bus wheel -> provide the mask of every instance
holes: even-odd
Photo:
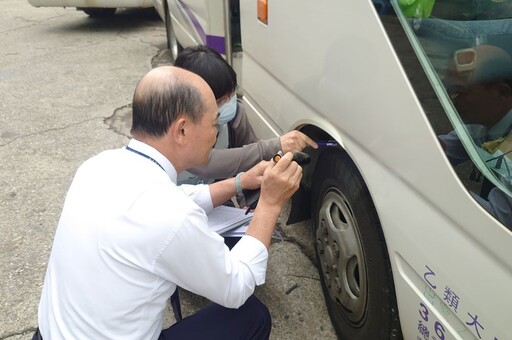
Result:
[[[322,287],[328,310],[335,329],[340,339],[402,339],[391,268],[384,238],[378,217],[368,190],[360,174],[346,153],[337,149],[325,151],[318,163],[313,186],[313,231]]]
[[[175,34],[172,24],[172,22],[168,5],[168,0],[163,0],[164,4],[165,16],[166,34],[167,38],[167,46],[170,50],[173,61],[177,58],[179,53],[181,52],[183,48],[177,40]]]
[[[84,11],[86,14],[93,18],[100,18],[113,16],[116,11],[116,8],[80,8],[80,10]]]

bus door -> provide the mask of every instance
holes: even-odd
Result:
[[[183,47],[198,45],[206,45],[213,48],[224,56],[231,62],[231,53],[241,51],[240,27],[239,12],[239,0],[167,0],[169,10],[174,33],[179,44]]]

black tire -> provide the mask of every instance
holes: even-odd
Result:
[[[172,24],[172,19],[171,21],[170,13],[167,0],[163,0],[164,4],[165,18],[166,31],[167,41],[167,46],[171,53],[174,62],[178,55],[183,49],[179,42],[177,41]]]
[[[79,8],[92,18],[99,18],[110,17],[114,15],[116,11],[116,8]]]
[[[375,208],[367,188],[360,174],[346,153],[340,150],[325,150],[317,165],[312,195],[313,233],[322,287],[328,310],[334,327],[340,339],[349,340],[358,339],[362,340],[403,339],[401,331],[390,263],[382,230]]]

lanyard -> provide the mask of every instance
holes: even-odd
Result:
[[[154,159],[148,155],[134,149],[128,146],[126,146],[126,150],[130,151],[147,159],[153,162],[159,166],[165,173],[165,170],[160,163],[159,163]]]

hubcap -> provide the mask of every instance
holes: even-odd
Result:
[[[322,273],[331,298],[343,313],[351,322],[356,323],[362,320],[366,308],[367,292],[366,270],[362,244],[357,226],[357,222],[354,217],[349,203],[339,190],[332,188],[325,194],[319,213],[319,221],[316,236],[317,247],[321,262]]]

